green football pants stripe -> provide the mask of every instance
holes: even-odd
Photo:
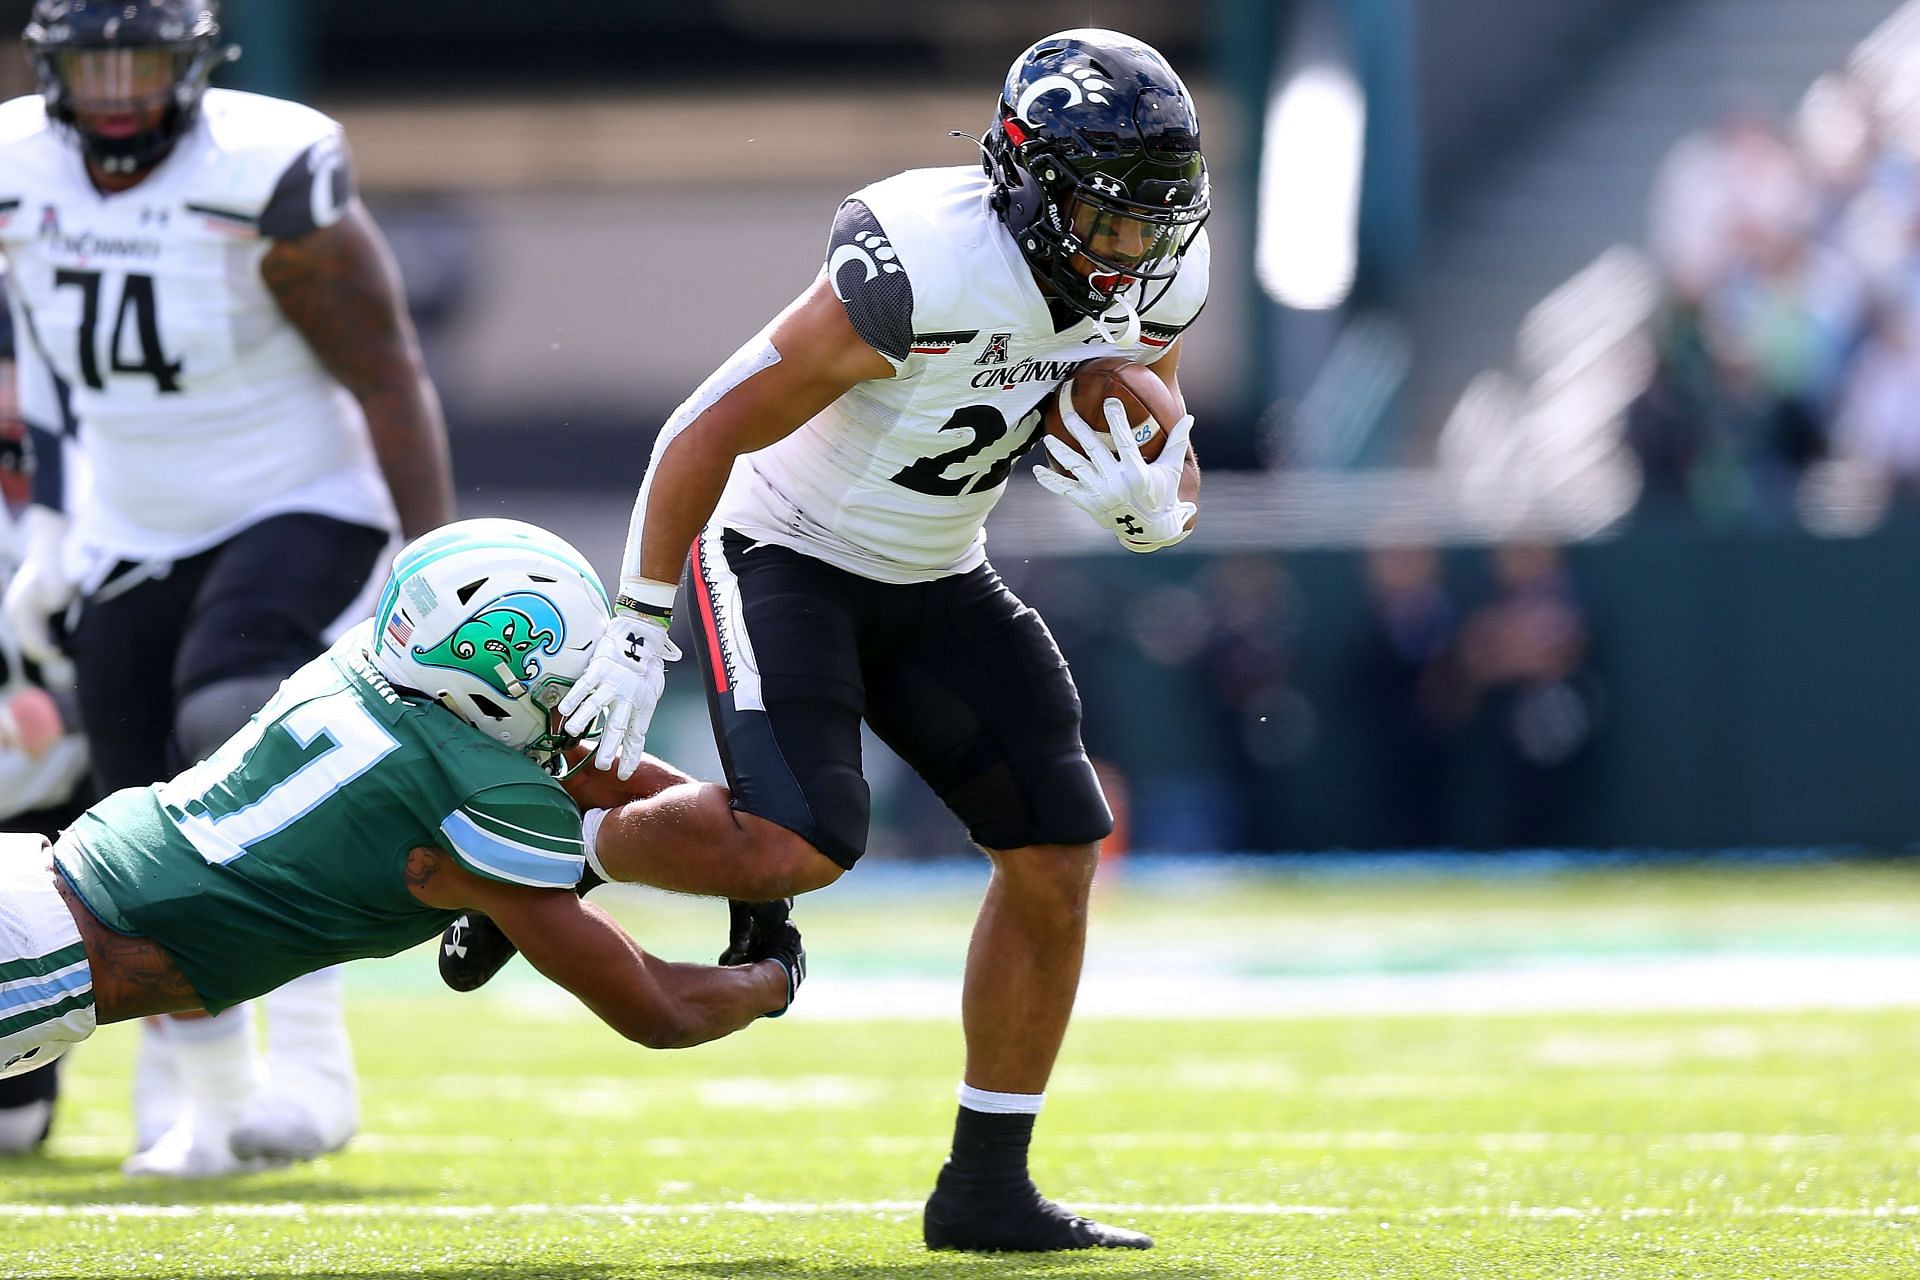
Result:
[[[25,1012],[0,1020],[0,1039],[44,1022],[53,1021],[72,1011],[94,1005],[94,997],[90,989],[70,995],[55,1003]]]
[[[85,960],[84,944],[76,942],[44,956],[31,957],[0,963],[0,984],[24,978],[35,977],[54,972]]]

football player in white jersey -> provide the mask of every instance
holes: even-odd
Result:
[[[340,627],[371,607],[364,596],[395,532],[416,536],[453,516],[447,438],[385,241],[358,198],[339,125],[305,105],[207,87],[212,72],[239,52],[220,38],[217,0],[37,0],[24,39],[41,91],[0,105],[0,250],[10,269],[35,477],[24,525],[25,559],[4,595],[5,616],[29,653],[52,652],[56,618],[77,671],[80,710],[103,791],[154,783],[212,752]],[[336,973],[308,978],[268,999],[268,1086],[256,1090],[250,1014],[170,1023],[147,1034],[142,1064],[170,1068],[186,1107],[159,1133],[166,1106],[135,1090],[140,1146],[130,1172],[219,1174],[243,1156],[296,1158],[339,1146],[358,1123]]]
[[[61,684],[59,674],[29,670],[4,626],[0,624],[0,832],[55,833],[76,817],[85,803],[86,745],[74,724],[70,684]],[[0,1156],[17,1155],[40,1148],[51,1129],[58,1092],[58,1065],[39,1071],[0,1079]],[[24,427],[18,416],[12,328],[6,307],[0,302],[0,492],[10,506],[25,478],[20,469]],[[0,581],[12,570],[13,543],[11,515],[0,510]],[[4,295],[4,275],[0,273],[0,300]]]
[[[978,1251],[1150,1246],[1148,1236],[1082,1219],[1041,1196],[1027,1175],[1027,1147],[1078,987],[1090,883],[1112,817],[1081,743],[1079,695],[1043,622],[1005,587],[985,557],[983,522],[1038,430],[1038,408],[1084,360],[1121,354],[1149,365],[1177,395],[1181,335],[1206,300],[1208,184],[1192,100],[1157,51],[1118,32],[1076,29],[1043,39],[1013,62],[979,164],[909,171],[859,190],[839,207],[824,267],[812,286],[698,389],[662,430],[634,511],[615,620],[561,710],[583,724],[604,709],[609,721],[595,763],[633,775],[674,648],[667,627],[681,573],[729,786],[686,782],[589,818],[589,847],[607,877],[738,899],[777,899],[830,884],[863,854],[870,800],[859,757],[862,718],[938,792],[994,866],[968,957],[963,1013],[967,1050],[954,1143],[923,1216],[927,1246]],[[1131,551],[1154,551],[1186,535],[1199,483],[1183,416],[1154,464],[1137,451],[1048,484],[1087,509]],[[735,912],[736,933],[778,916],[779,905]],[[507,953],[468,940],[468,954],[502,964]]]

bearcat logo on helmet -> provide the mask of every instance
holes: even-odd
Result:
[[[552,602],[533,593],[512,593],[493,601],[457,627],[452,633],[430,648],[413,647],[412,654],[422,665],[465,670],[475,675],[505,695],[519,698],[544,670],[539,654],[556,655],[562,651],[566,629],[564,618]]]
[[[1029,118],[1034,106],[1047,94],[1064,90],[1069,95],[1061,109],[1069,109],[1085,101],[1104,106],[1109,101],[1106,92],[1115,86],[1102,78],[1089,65],[1069,69],[1065,75],[1055,74],[1045,76],[1026,86],[1021,93],[1016,106],[1016,114],[1023,119]]]

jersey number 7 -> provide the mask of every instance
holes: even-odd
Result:
[[[209,759],[159,787],[159,797],[168,814],[207,862],[222,865],[245,855],[253,845],[285,829],[373,767],[401,744],[360,704],[347,693],[306,702],[269,721],[262,715]]]

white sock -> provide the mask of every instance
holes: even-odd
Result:
[[[342,969],[336,965],[295,979],[261,998],[266,1012],[266,1040],[269,1075],[279,1079],[300,1079],[300,1073],[317,1074],[351,1095],[355,1077],[351,1045],[344,1018]]]
[[[132,1102],[135,1132],[134,1151],[145,1151],[173,1126],[185,1105],[169,1030],[176,1020],[162,1016],[141,1019],[140,1036],[133,1077]]]
[[[166,1029],[176,1066],[181,1094],[199,1123],[229,1130],[256,1084],[260,1068],[255,1042],[251,1004],[241,1004],[211,1019],[171,1019]]]
[[[1045,1093],[1025,1094],[996,1092],[978,1089],[962,1082],[956,1092],[961,1106],[973,1111],[991,1114],[1039,1114],[1044,1103]]]

